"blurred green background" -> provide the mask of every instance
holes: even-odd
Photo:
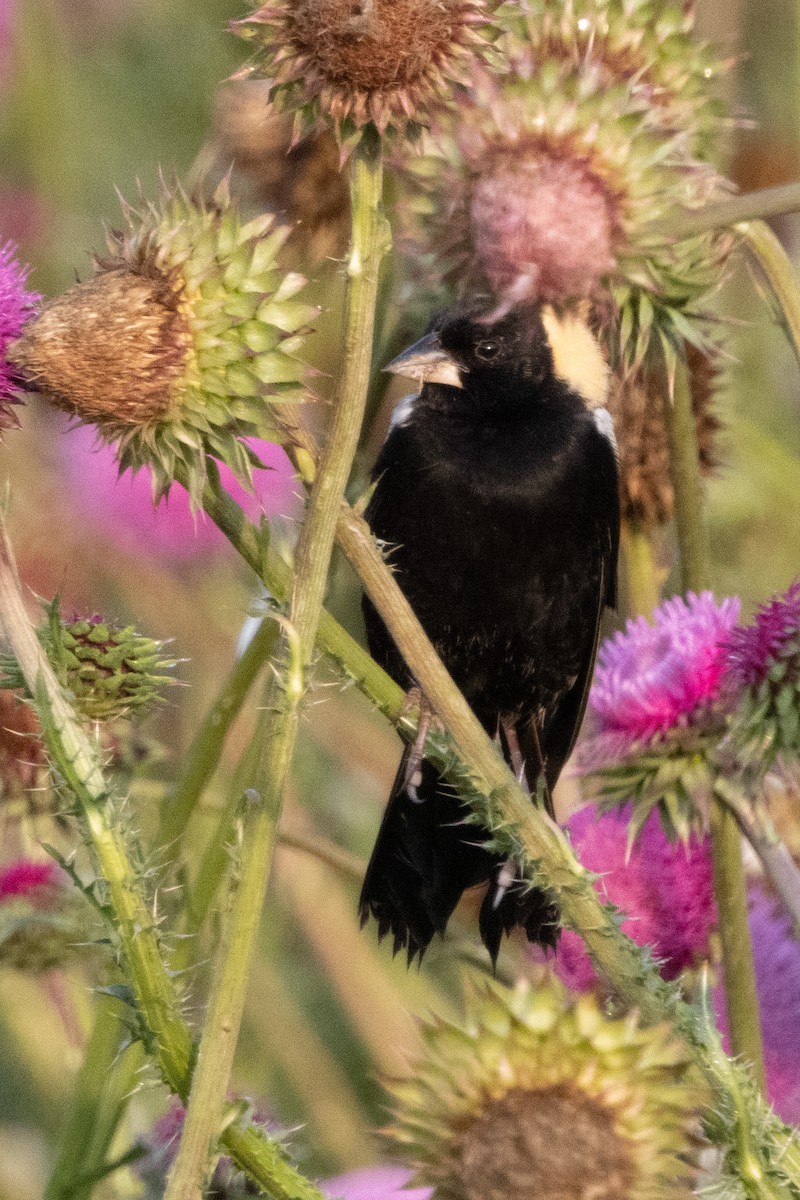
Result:
[[[417,1043],[412,1014],[456,1005],[459,955],[469,956],[471,941],[432,949],[421,971],[408,972],[355,919],[359,864],[367,857],[399,752],[397,739],[354,690],[331,686],[323,670],[304,723],[285,826],[296,835],[332,841],[351,855],[336,866],[287,846],[279,850],[236,1068],[235,1086],[286,1125],[300,1126],[292,1140],[303,1167],[318,1175],[379,1160],[385,1154],[372,1132],[384,1119],[377,1077],[400,1068]],[[243,62],[246,48],[225,29],[244,9],[223,0],[0,0],[0,243],[11,237],[32,267],[31,286],[49,296],[89,273],[90,253],[103,249],[103,226],[120,220],[115,187],[128,198],[155,192],[160,172],[189,172],[208,138],[215,87]],[[256,595],[247,573],[227,547],[191,557],[146,553],[114,538],[91,521],[64,456],[63,423],[33,402],[2,450],[0,481],[11,480],[11,523],[24,583],[43,596],[62,593],[64,611],[95,612],[136,623],[148,634],[171,639],[181,679],[190,685],[149,721],[144,731],[160,748],[132,795],[147,833],[154,825],[156,808],[203,713],[230,665],[241,626]],[[709,489],[715,591],[742,595],[746,611],[800,574],[800,372],[757,282],[743,263],[733,270],[718,299],[728,357],[719,399],[724,459]],[[80,971],[34,979],[0,967],[0,1200],[28,1200],[43,1193],[92,1016],[91,982]],[[787,0],[707,0],[698,4],[699,28],[738,60],[727,82],[731,106],[750,120],[720,150],[720,164],[745,191],[800,177],[798,38],[795,7]],[[208,843],[250,728],[245,716],[229,739],[224,762],[192,827],[189,873]],[[39,840],[71,842],[46,814],[33,817],[18,803],[0,811],[3,862],[30,851]],[[165,1096],[151,1075],[143,1073],[115,1146],[121,1154],[164,1108]],[[339,563],[330,599],[337,616],[358,631],[358,591]],[[205,962],[215,937],[213,920],[198,947],[187,987],[190,1007],[204,996]],[[315,360],[331,372],[336,316],[331,285]],[[800,258],[800,216],[775,223],[790,253]],[[98,1194],[135,1194],[140,1187],[131,1171],[119,1171]]]

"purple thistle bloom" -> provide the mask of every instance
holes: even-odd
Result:
[[[760,883],[753,881],[749,887],[749,917],[759,1002],[767,1083],[767,1098],[782,1119],[791,1125],[800,1122],[800,1041],[797,1036],[800,1025],[800,942],[793,934],[790,920],[780,902],[768,893]],[[724,1043],[728,1047],[724,992],[721,985],[715,989],[714,1004]]]
[[[54,890],[62,886],[66,878],[53,860],[41,860],[19,859],[0,868],[0,904],[23,897],[33,903],[40,903],[46,906],[52,899]]]
[[[575,812],[566,827],[580,863],[601,877],[594,883],[601,900],[611,902],[626,915],[621,927],[638,945],[648,945],[660,961],[663,978],[672,979],[709,956],[709,938],[717,917],[713,898],[711,857],[707,840],[692,839],[687,846],[667,840],[656,812],[650,816],[628,856],[629,805],[602,814],[592,805]],[[591,990],[598,980],[580,936],[564,930],[559,941],[554,963],[557,973],[568,986],[579,991]]]
[[[38,294],[28,292],[25,287],[29,268],[19,263],[14,257],[15,246],[8,241],[0,250],[0,430],[19,423],[8,406],[18,402],[12,369],[5,356],[8,345],[21,333],[23,327],[36,308],[41,298]]]
[[[758,610],[751,624],[733,629],[727,642],[725,663],[726,677],[735,689],[755,688],[765,680],[771,670],[780,660],[800,653],[800,580],[795,580],[783,596],[775,596]]]
[[[738,618],[740,605],[738,598],[727,598],[718,603],[709,591],[698,596],[690,592],[686,598],[675,596],[659,605],[653,612],[652,623],[643,617],[628,621],[624,632],[618,632],[601,646],[589,703],[599,719],[602,733],[625,733],[633,740],[664,732],[680,723],[686,723],[699,708],[717,697],[724,666],[724,647]]]

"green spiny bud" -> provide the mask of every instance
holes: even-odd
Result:
[[[175,660],[162,656],[163,644],[138,633],[133,626],[116,627],[96,616],[63,622],[57,596],[46,608],[49,619],[36,631],[61,684],[72,693],[76,706],[82,715],[91,720],[106,721],[125,716],[140,715],[159,699],[159,688],[176,681],[165,672],[174,667]],[[14,659],[0,659],[4,687],[24,688],[22,674]]]
[[[514,990],[489,985],[471,998],[463,1028],[439,1020],[425,1029],[426,1052],[410,1077],[390,1085],[397,1120],[388,1131],[416,1164],[418,1182],[433,1185],[439,1200],[524,1200],[590,1196],[595,1200],[661,1200],[665,1197],[688,1197],[695,1172],[699,1110],[709,1097],[688,1051],[667,1024],[641,1029],[634,1015],[612,1021],[590,994],[570,1001],[555,983],[534,989],[523,984]]]

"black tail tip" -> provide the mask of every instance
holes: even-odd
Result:
[[[524,928],[529,942],[550,949],[556,948],[560,931],[559,908],[547,893],[522,881],[516,881],[501,892],[496,881],[491,881],[480,909],[479,926],[481,937],[495,968],[503,936],[508,934],[517,926]]]

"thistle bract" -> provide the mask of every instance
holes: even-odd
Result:
[[[238,33],[257,44],[258,52],[253,64],[242,73],[267,76],[278,110],[294,112],[296,137],[331,121],[340,143],[346,145],[354,133],[371,122],[382,132],[391,127],[413,133],[430,122],[428,108],[442,99],[450,85],[465,80],[471,58],[486,44],[479,30],[486,21],[484,0],[337,0],[274,0],[233,26]]]
[[[592,1196],[594,1200],[645,1200],[690,1194],[698,1111],[706,1096],[687,1049],[666,1025],[638,1029],[635,1016],[610,1021],[591,995],[568,1001],[560,988],[553,984],[535,990],[523,985],[513,991],[490,986],[470,1000],[464,1028],[440,1021],[425,1029],[426,1051],[411,1078],[391,1084],[397,1120],[388,1133],[402,1145],[417,1168],[416,1182],[432,1184],[441,1200],[551,1200],[565,1196]]]
[[[209,456],[227,464],[249,487],[257,460],[242,438],[261,437],[281,441],[280,406],[302,399],[303,366],[296,357],[304,332],[317,309],[293,299],[305,282],[301,276],[280,272],[275,257],[289,233],[268,213],[242,225],[223,183],[210,206],[190,201],[180,189],[164,190],[160,204],[124,209],[126,229],[108,237],[109,258],[96,261],[94,276],[46,305],[11,348],[11,356],[24,377],[58,406],[96,428],[102,440],[118,443],[120,469],[152,465],[154,498],[164,496],[179,473],[197,507],[207,475]]]
[[[760,770],[766,771],[780,753],[800,755],[800,581],[795,581],[784,595],[774,597],[757,611],[751,624],[733,629],[728,642],[725,660],[725,683],[739,703],[732,736],[748,763],[757,763]]]
[[[594,298],[615,366],[638,366],[650,350],[705,342],[699,305],[717,284],[731,237],[708,233],[676,244],[654,232],[659,221],[677,208],[701,205],[727,189],[702,155],[724,124],[707,88],[717,69],[707,48],[693,42],[691,16],[680,9],[627,0],[605,0],[554,6],[543,0],[524,0],[504,7],[494,16],[504,31],[498,45],[504,64],[492,75],[476,66],[468,94],[439,122],[426,159],[409,169],[419,193],[411,197],[413,239],[438,276],[446,274],[458,289],[487,288],[508,304],[526,299],[563,304],[586,296]]]
[[[36,632],[61,684],[72,693],[78,711],[89,720],[105,721],[124,716],[140,715],[157,702],[162,686],[176,682],[167,672],[175,666],[175,660],[163,656],[163,644],[138,633],[133,626],[116,627],[96,616],[64,622],[60,616],[58,597],[47,607],[48,619]],[[24,680],[14,659],[2,659],[3,683],[5,687],[24,688]]]

